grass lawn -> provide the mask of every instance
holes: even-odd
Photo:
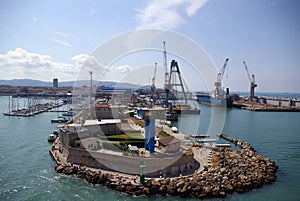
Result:
[[[112,141],[119,141],[134,140],[142,140],[144,139],[142,135],[139,133],[127,133],[125,134],[120,134],[116,135],[104,136],[101,138],[105,138]]]
[[[158,133],[163,137],[167,137],[171,135],[166,132],[162,130]]]

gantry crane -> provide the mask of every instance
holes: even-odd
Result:
[[[255,76],[253,73],[251,77],[247,66],[245,61],[243,61],[245,69],[247,73],[248,78],[250,82],[250,99],[254,98],[255,97],[255,93],[254,90],[255,92],[255,87],[257,87],[257,85],[255,80]]]
[[[173,87],[180,86],[184,97],[185,103],[187,103],[187,98],[183,84],[183,82],[181,76],[181,75],[177,61],[173,60],[172,59],[170,69],[170,73],[168,85],[170,89],[173,89]],[[176,81],[176,77],[180,78],[179,79],[179,83],[174,82],[175,79]],[[172,83],[172,78],[174,78],[173,81]],[[177,73],[177,76],[176,75]]]

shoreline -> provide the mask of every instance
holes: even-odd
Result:
[[[120,192],[135,196],[139,196],[144,195],[148,196],[158,194],[185,197],[196,197],[200,199],[214,197],[224,197],[228,194],[235,192],[242,193],[258,188],[266,184],[270,184],[276,180],[276,172],[278,168],[275,163],[269,159],[257,154],[254,148],[249,144],[241,140],[231,138],[222,134],[218,136],[242,148],[237,151],[231,149],[221,148],[213,148],[211,158],[212,166],[205,166],[201,170],[190,175],[170,178],[145,178],[144,185],[140,184],[138,175],[136,176],[92,168],[84,166],[76,165],[67,162],[66,158],[60,153],[58,138],[51,146],[49,152],[56,162],[55,170],[59,173],[69,175],[73,175],[95,185],[103,185]]]

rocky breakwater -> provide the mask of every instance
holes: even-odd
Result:
[[[112,189],[132,195],[147,195],[147,196],[155,194],[170,195],[184,197],[192,196],[200,198],[217,197],[225,197],[227,194],[235,192],[242,193],[246,192],[252,189],[258,188],[265,184],[270,184],[276,180],[276,175],[277,167],[274,162],[269,159],[262,156],[258,155],[252,146],[240,140],[233,140],[234,143],[240,146],[241,150],[236,151],[231,149],[221,148],[213,149],[212,161],[211,166],[207,166],[203,171],[188,176],[172,178],[147,178],[142,186],[139,182],[139,178],[134,176],[103,171],[70,164],[60,164],[56,166],[57,173],[69,174],[75,174],[77,177],[82,178],[93,184],[102,184]],[[219,137],[226,137],[232,140],[232,139],[224,135]]]

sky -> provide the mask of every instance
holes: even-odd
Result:
[[[250,74],[255,74],[258,86],[255,91],[266,92],[300,92],[300,19],[299,14],[300,4],[299,0],[162,0],[133,0],[129,1],[115,0],[106,1],[88,0],[84,1],[32,0],[19,1],[15,0],[0,0],[0,79],[36,79],[50,82],[55,77],[62,81],[76,80],[79,76],[81,67],[89,61],[93,62],[91,55],[103,44],[125,33],[146,29],[160,29],[173,32],[189,39],[202,48],[216,68],[213,72],[218,72],[222,67],[226,58],[229,58],[223,78],[223,85],[236,92],[249,91],[249,81],[244,67],[243,60],[247,64]],[[109,65],[103,79],[114,81],[126,81],[142,84],[150,84],[154,73],[154,63],[158,62],[158,68],[156,76],[157,85],[162,85],[164,78],[163,57],[162,50],[142,51],[129,54],[117,59]],[[174,41],[166,39],[168,65],[174,57],[179,63],[185,81],[196,90],[205,90],[205,78],[201,77],[201,72],[197,78],[188,60],[172,53],[172,48],[181,41]],[[185,47],[182,51],[189,54],[189,48]]]

